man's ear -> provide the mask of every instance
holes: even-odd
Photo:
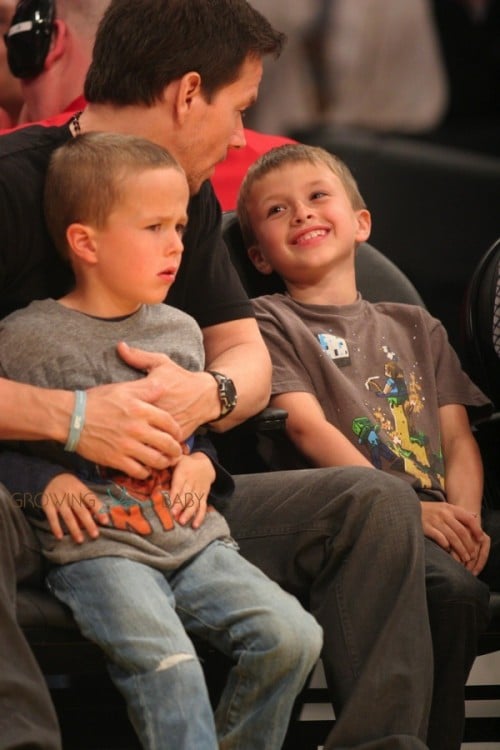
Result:
[[[367,209],[363,209],[356,212],[357,216],[358,228],[356,234],[356,242],[359,243],[367,241],[370,235],[371,231],[371,214]]]
[[[53,64],[65,54],[68,41],[68,28],[65,22],[57,18],[53,23],[50,47],[44,62],[44,69],[47,70],[51,68]]]
[[[67,228],[66,237],[71,253],[82,261],[90,265],[94,265],[98,262],[97,249],[97,244],[95,240],[95,231],[89,226],[77,223],[73,223]]]
[[[174,105],[177,116],[181,122],[188,116],[197,100],[203,96],[201,85],[201,76],[196,72],[192,71],[185,74],[177,83],[174,97]]]
[[[259,246],[257,245],[252,245],[247,249],[247,253],[249,257],[253,264],[259,272],[265,275],[269,275],[273,272],[273,268],[264,256]]]

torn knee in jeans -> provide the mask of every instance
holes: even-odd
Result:
[[[188,653],[181,653],[168,656],[162,659],[159,664],[155,671],[160,671],[169,669],[176,666],[185,661],[195,660],[195,658],[192,654]]]

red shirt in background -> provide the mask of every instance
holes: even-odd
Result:
[[[283,136],[263,134],[252,130],[245,129],[246,146],[239,149],[230,148],[226,159],[218,165],[212,178],[212,184],[223,211],[235,210],[239,187],[248,168],[258,157],[272,148],[287,143],[294,143],[292,139]]]

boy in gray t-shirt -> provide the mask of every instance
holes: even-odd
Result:
[[[46,220],[57,248],[70,260],[77,283],[62,299],[37,301],[3,320],[0,326],[0,372],[5,377],[43,387],[75,390],[75,405],[66,446],[48,442],[31,442],[16,446],[22,451],[57,463],[61,471],[51,482],[32,519],[51,567],[46,580],[52,592],[70,607],[83,633],[103,648],[109,660],[111,676],[126,699],[129,713],[143,747],[202,748],[214,750],[228,741],[244,748],[281,748],[294,701],[320,653],[321,629],[299,603],[239,555],[225,520],[213,505],[232,494],[232,479],[218,464],[208,438],[196,434],[187,442],[174,465],[163,471],[151,470],[146,480],[136,480],[84,460],[75,453],[85,421],[85,388],[144,376],[127,364],[125,342],[148,351],[164,353],[185,370],[204,369],[203,335],[193,318],[163,303],[181,262],[189,189],[183,170],[165,150],[149,142],[128,136],[94,133],[76,137],[54,152],[47,176],[45,200]],[[187,632],[206,640],[234,661],[214,719],[200,663]]]

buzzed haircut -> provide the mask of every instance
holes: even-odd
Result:
[[[126,178],[150,169],[175,169],[184,175],[184,170],[166,149],[143,138],[113,133],[91,132],[74,137],[54,151],[49,162],[44,191],[44,205],[46,224],[56,247],[63,258],[69,259],[69,251],[65,233],[71,224],[80,223],[102,228],[123,194],[123,186]]]
[[[152,105],[161,98],[166,86],[189,72],[196,72],[200,75],[202,91],[207,101],[222,87],[236,80],[242,65],[249,55],[259,59],[267,55],[278,56],[286,39],[285,35],[275,30],[267,20],[245,0],[112,0],[99,25],[94,46],[93,57],[85,82],[84,93],[88,102],[121,105]]]

